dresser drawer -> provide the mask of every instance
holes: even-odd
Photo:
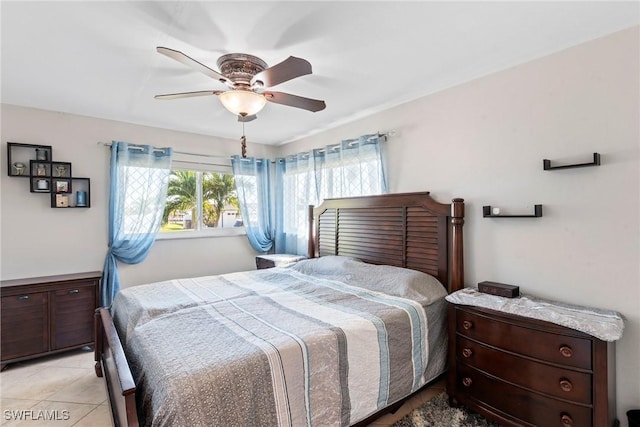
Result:
[[[53,310],[52,318],[53,340],[52,344],[54,349],[58,349],[92,343],[93,339],[94,328],[93,315],[97,304],[96,297],[96,285],[92,283],[87,284],[78,284],[56,290],[52,306]]]
[[[22,357],[47,351],[49,346],[48,309],[47,292],[39,292],[5,296],[1,297],[1,356],[3,361],[8,359]]]
[[[458,398],[464,404],[469,400],[483,406],[492,411],[497,412],[510,419],[514,417],[531,425],[543,427],[552,426],[570,426],[577,427],[592,426],[592,406],[575,404],[543,396],[485,375],[478,371],[466,365],[460,365],[457,372],[458,390]]]
[[[588,370],[592,370],[591,349],[592,343],[589,339],[547,332],[527,327],[520,326],[513,322],[502,321],[499,316],[488,317],[479,312],[475,312],[468,309],[456,306],[456,329],[458,334],[503,350],[526,356],[532,357],[554,363]]]
[[[462,337],[457,336],[457,364],[465,364],[511,383],[546,394],[556,397],[580,403],[588,404],[592,403],[591,389],[592,374],[553,366],[491,348]]]

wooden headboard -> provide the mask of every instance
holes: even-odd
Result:
[[[449,204],[438,203],[426,192],[417,192],[358,197],[327,199],[317,207],[309,206],[309,258],[331,255],[353,256],[369,263],[391,265],[420,271],[436,276],[452,292],[464,288],[463,241],[464,199],[455,199]]]

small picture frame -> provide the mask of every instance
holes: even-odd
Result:
[[[69,207],[69,196],[62,194],[56,194],[56,207]]]
[[[67,181],[57,180],[59,181],[56,181],[55,189],[56,193],[68,193],[69,191],[69,182]]]

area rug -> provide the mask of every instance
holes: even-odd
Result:
[[[449,407],[447,394],[444,392],[430,400],[423,406],[417,408],[400,420],[393,424],[393,427],[499,427],[499,425],[491,422],[461,406],[459,408]]]

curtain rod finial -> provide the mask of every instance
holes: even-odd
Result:
[[[387,139],[391,137],[397,136],[399,133],[397,130],[393,129],[388,131],[379,132],[379,134],[386,137]]]

